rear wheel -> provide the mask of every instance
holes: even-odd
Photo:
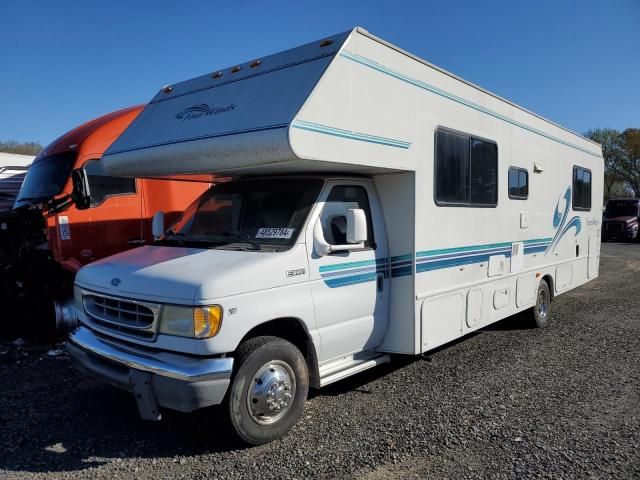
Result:
[[[550,290],[546,280],[541,280],[538,287],[536,298],[536,305],[528,312],[529,322],[532,326],[539,328],[544,328],[549,324],[551,309],[551,299]]]
[[[291,343],[278,337],[260,336],[248,340],[239,346],[235,359],[237,367],[226,398],[226,406],[232,428],[244,442],[255,445],[266,443],[282,436],[290,430],[302,414],[309,387],[308,369],[303,354]]]

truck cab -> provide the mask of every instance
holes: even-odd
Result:
[[[640,199],[631,199],[612,199],[607,202],[603,216],[602,227],[602,239],[605,241],[637,241],[639,238],[638,231],[640,220]]]
[[[0,258],[2,293],[17,312],[28,310],[33,319],[30,330],[21,325],[3,325],[7,330],[20,335],[30,335],[48,338],[61,336],[76,323],[72,309],[72,288],[74,275],[83,266],[93,261],[152,241],[150,225],[153,214],[158,210],[164,210],[167,223],[176,221],[184,208],[211,185],[206,182],[176,182],[114,176],[105,173],[99,161],[105,150],[140,113],[144,106],[137,106],[110,113],[88,122],[66,133],[46,147],[35,159],[26,174],[12,210],[2,214]],[[72,201],[72,172],[76,169],[84,169],[92,193],[87,209],[79,209]]]

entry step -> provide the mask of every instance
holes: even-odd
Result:
[[[390,361],[390,356],[387,354],[382,354],[375,352],[367,352],[352,356],[344,357],[322,366],[319,368],[320,378],[320,386],[322,387],[343,379],[360,372],[376,366]]]

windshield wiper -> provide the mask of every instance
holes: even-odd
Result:
[[[262,245],[255,241],[245,234],[233,234],[225,232],[220,234],[220,236],[232,239],[238,241],[242,243],[246,243],[254,247],[254,249],[259,251],[262,250]]]
[[[176,232],[172,229],[170,229],[165,232],[164,237],[164,238],[160,240],[174,240],[180,245],[184,244],[185,238],[184,240],[185,235],[184,234],[179,232]]]

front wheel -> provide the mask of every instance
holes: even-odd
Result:
[[[307,365],[300,351],[292,343],[277,337],[261,336],[252,338],[242,343],[236,353],[236,370],[227,395],[226,404],[231,425],[236,434],[246,443],[257,445],[269,442],[286,434],[302,415],[309,388],[309,378]]]

